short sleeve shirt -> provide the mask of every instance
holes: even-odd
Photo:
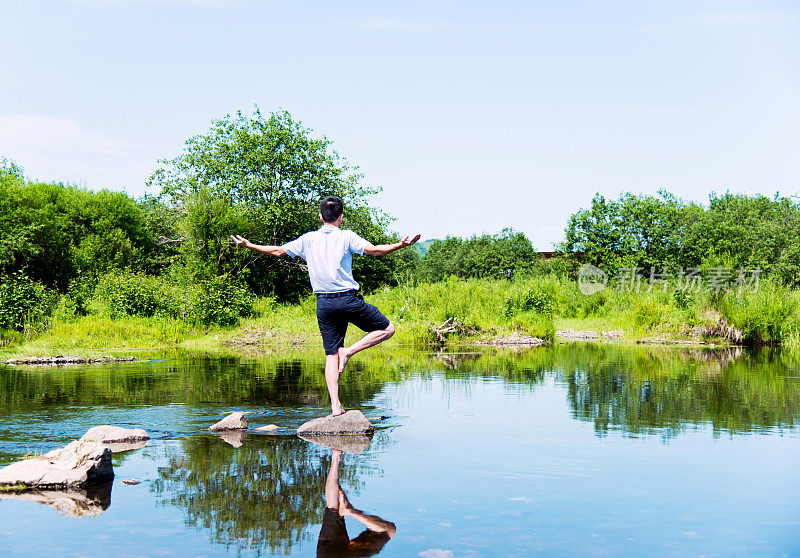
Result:
[[[283,245],[282,248],[289,256],[305,258],[307,265],[310,279],[314,293],[328,293],[359,289],[359,285],[352,277],[352,253],[362,255],[369,243],[352,231],[344,230],[332,225],[326,224],[317,230],[309,232]]]

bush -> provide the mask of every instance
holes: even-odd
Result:
[[[529,335],[551,342],[555,339],[555,327],[553,321],[546,315],[541,313],[528,311],[517,314],[511,318],[511,325],[515,328]]]
[[[547,291],[538,284],[526,290],[515,294],[506,300],[506,316],[512,316],[519,312],[534,312],[547,315],[552,315],[554,306],[552,293],[546,292]]]
[[[100,277],[95,292],[95,297],[107,307],[108,314],[112,317],[117,317],[125,315],[135,315],[149,317],[157,314],[178,317],[184,314],[187,305],[182,300],[175,285],[170,284],[161,278],[128,272],[113,272]]]
[[[197,321],[205,325],[214,324],[225,326],[234,325],[238,322],[239,317],[249,316],[253,311],[253,301],[250,292],[245,288],[222,277],[217,277],[200,283],[200,289],[195,298],[193,308],[193,313]]]
[[[40,324],[50,314],[58,296],[47,289],[40,283],[28,277],[23,273],[19,271],[9,275],[0,276],[0,329],[23,331],[27,325]]]
[[[739,291],[728,291],[719,301],[719,309],[726,321],[741,332],[743,341],[748,344],[779,344],[792,338],[800,327],[800,317],[798,311],[800,304],[797,294],[776,282],[768,280],[762,282],[757,292]]]

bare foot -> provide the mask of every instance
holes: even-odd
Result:
[[[339,416],[345,413],[345,411],[344,407],[340,404],[337,406],[332,406],[332,414],[329,416]]]
[[[342,347],[338,349],[339,364],[338,371],[340,375],[341,375],[350,357],[346,348]]]
[[[347,516],[352,514],[352,506],[343,491],[340,489],[338,494],[339,508],[339,512],[340,516]]]

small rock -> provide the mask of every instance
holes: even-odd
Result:
[[[208,428],[208,430],[213,432],[229,430],[245,430],[248,428],[247,423],[242,412],[235,412],[230,414],[220,421]]]
[[[375,430],[369,420],[359,410],[352,410],[338,416],[327,416],[314,419],[303,424],[297,430],[298,435],[302,434],[308,436],[332,434],[364,434],[371,433]]]
[[[268,425],[256,428],[255,430],[260,431],[270,431],[275,430],[280,428],[277,425],[271,424],[269,425]]]

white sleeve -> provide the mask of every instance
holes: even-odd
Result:
[[[301,257],[305,259],[304,246],[305,246],[304,239],[307,233],[303,235],[281,246],[281,247],[289,256],[294,257]]]
[[[356,254],[363,255],[364,251],[369,244],[370,243],[352,231],[348,231],[350,237],[349,241],[349,245],[351,252]]]

